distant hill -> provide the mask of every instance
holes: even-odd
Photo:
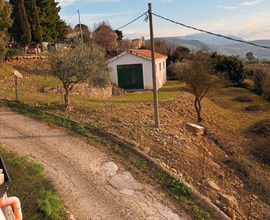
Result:
[[[238,43],[238,44],[225,45],[217,46],[209,46],[209,50],[211,51],[215,51],[220,54],[227,55],[239,55],[243,58],[245,58],[247,52],[252,51],[255,57],[259,58],[260,59],[270,59],[270,50],[261,48],[246,44],[242,43]],[[253,43],[264,46],[269,46],[270,48],[270,40],[258,40],[256,41],[250,41]]]
[[[246,44],[242,43],[235,43],[231,42],[231,44],[225,45],[210,45],[198,40],[189,40],[181,39],[178,37],[164,37],[160,38],[156,38],[154,39],[165,40],[167,44],[171,45],[180,46],[184,46],[195,52],[201,48],[203,47],[207,47],[210,51],[216,51],[218,54],[230,56],[231,55],[240,55],[240,57],[245,58],[247,53],[251,51],[253,52],[255,57],[260,59],[266,59],[270,60],[270,50],[261,48]],[[251,41],[251,42],[259,45],[268,46],[270,47],[270,40],[257,40],[255,41]],[[150,40],[146,40],[146,42],[148,41]]]
[[[178,46],[182,46],[186,47],[190,49],[190,51],[195,51],[195,52],[199,49],[205,46],[209,46],[208,45],[200,41],[196,40],[190,40],[180,39],[177,37],[159,37],[154,39],[158,40],[162,40],[166,41],[167,44],[172,45]],[[146,42],[150,41],[148,40],[144,41]]]
[[[188,40],[198,40],[206,44],[211,45],[230,45],[234,43],[233,41],[223,38],[219,37],[204,33],[197,33],[199,34],[194,34],[190,35],[177,37],[178,38]],[[229,37],[239,40],[243,40],[244,39],[231,35],[226,36]]]

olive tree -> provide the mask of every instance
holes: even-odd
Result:
[[[106,87],[110,83],[109,78],[110,80],[109,74],[110,70],[105,63],[105,51],[99,46],[95,44],[90,44],[88,45],[84,44],[82,45],[78,45],[73,49],[69,50],[65,49],[56,49],[52,51],[48,54],[48,57],[45,61],[45,72],[42,72],[47,75],[51,75],[57,78],[62,82],[64,90],[65,110],[68,111],[73,110],[69,99],[71,92],[76,84],[87,82],[95,86]]]
[[[201,102],[203,98],[210,90],[214,88],[220,84],[220,78],[216,75],[214,75],[214,71],[211,60],[210,56],[208,54],[198,53],[189,59],[182,63],[176,63],[174,66],[174,70],[178,76],[180,80],[184,82],[188,85],[195,96],[194,105],[196,110],[197,116],[197,121],[198,123],[202,121],[201,113],[202,107]]]

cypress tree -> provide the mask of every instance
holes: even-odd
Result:
[[[13,11],[11,15],[14,21],[14,22],[10,30],[11,37],[12,36],[15,40],[15,41],[22,45],[24,47],[26,47],[30,42],[31,44],[31,36],[30,25],[29,25],[23,0],[11,0],[10,3],[14,5]]]
[[[8,28],[9,27],[11,26],[13,21],[10,19],[10,15],[12,11],[12,8],[9,3],[4,1],[5,0],[0,0],[0,61],[2,61],[4,58],[6,51],[5,46],[5,42],[6,32]],[[2,62],[0,62],[0,66],[2,63]]]
[[[62,8],[58,7],[57,6],[58,2],[57,4],[54,0],[40,0],[36,2],[39,12],[40,23],[43,31],[43,37],[44,41],[53,42],[54,42],[58,39],[60,39],[62,34],[64,34],[64,30],[66,25],[64,21],[61,20],[58,14]]]
[[[42,38],[42,29],[40,25],[39,14],[39,13],[36,6],[36,0],[25,0],[25,4],[26,12],[28,17],[28,21],[31,27],[31,33],[32,41],[38,43],[38,44],[42,43],[43,39]]]

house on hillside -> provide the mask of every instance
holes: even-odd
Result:
[[[150,50],[142,50],[130,49],[126,51],[111,59],[106,62],[107,65],[113,69],[110,75],[111,82],[116,84],[120,87],[129,90],[133,90],[140,89],[149,90],[153,89],[152,70],[152,58]],[[157,84],[158,90],[162,85],[166,83],[167,79],[166,74],[166,62],[167,56],[157,53],[155,53],[155,61]]]
[[[142,38],[134,39],[132,41],[132,47],[130,48],[137,49],[141,48],[145,46],[145,41],[144,37],[140,37]]]

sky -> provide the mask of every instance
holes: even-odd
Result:
[[[231,35],[243,38],[245,40],[251,40],[270,39],[270,0],[176,0],[84,0],[56,0],[61,8],[60,13],[60,17],[73,27],[79,23],[77,10],[80,12],[81,23],[87,25],[91,30],[95,24],[107,20],[113,29],[117,29],[128,23],[148,11],[148,3],[152,3],[152,12],[174,21],[198,28],[213,32],[218,34]],[[154,37],[164,37],[183,36],[200,32],[192,30],[164,20],[153,15]],[[121,30],[123,33],[124,37],[132,39],[137,38],[144,37],[148,39],[150,34],[149,27],[149,22],[144,21],[146,16],[144,16]]]

